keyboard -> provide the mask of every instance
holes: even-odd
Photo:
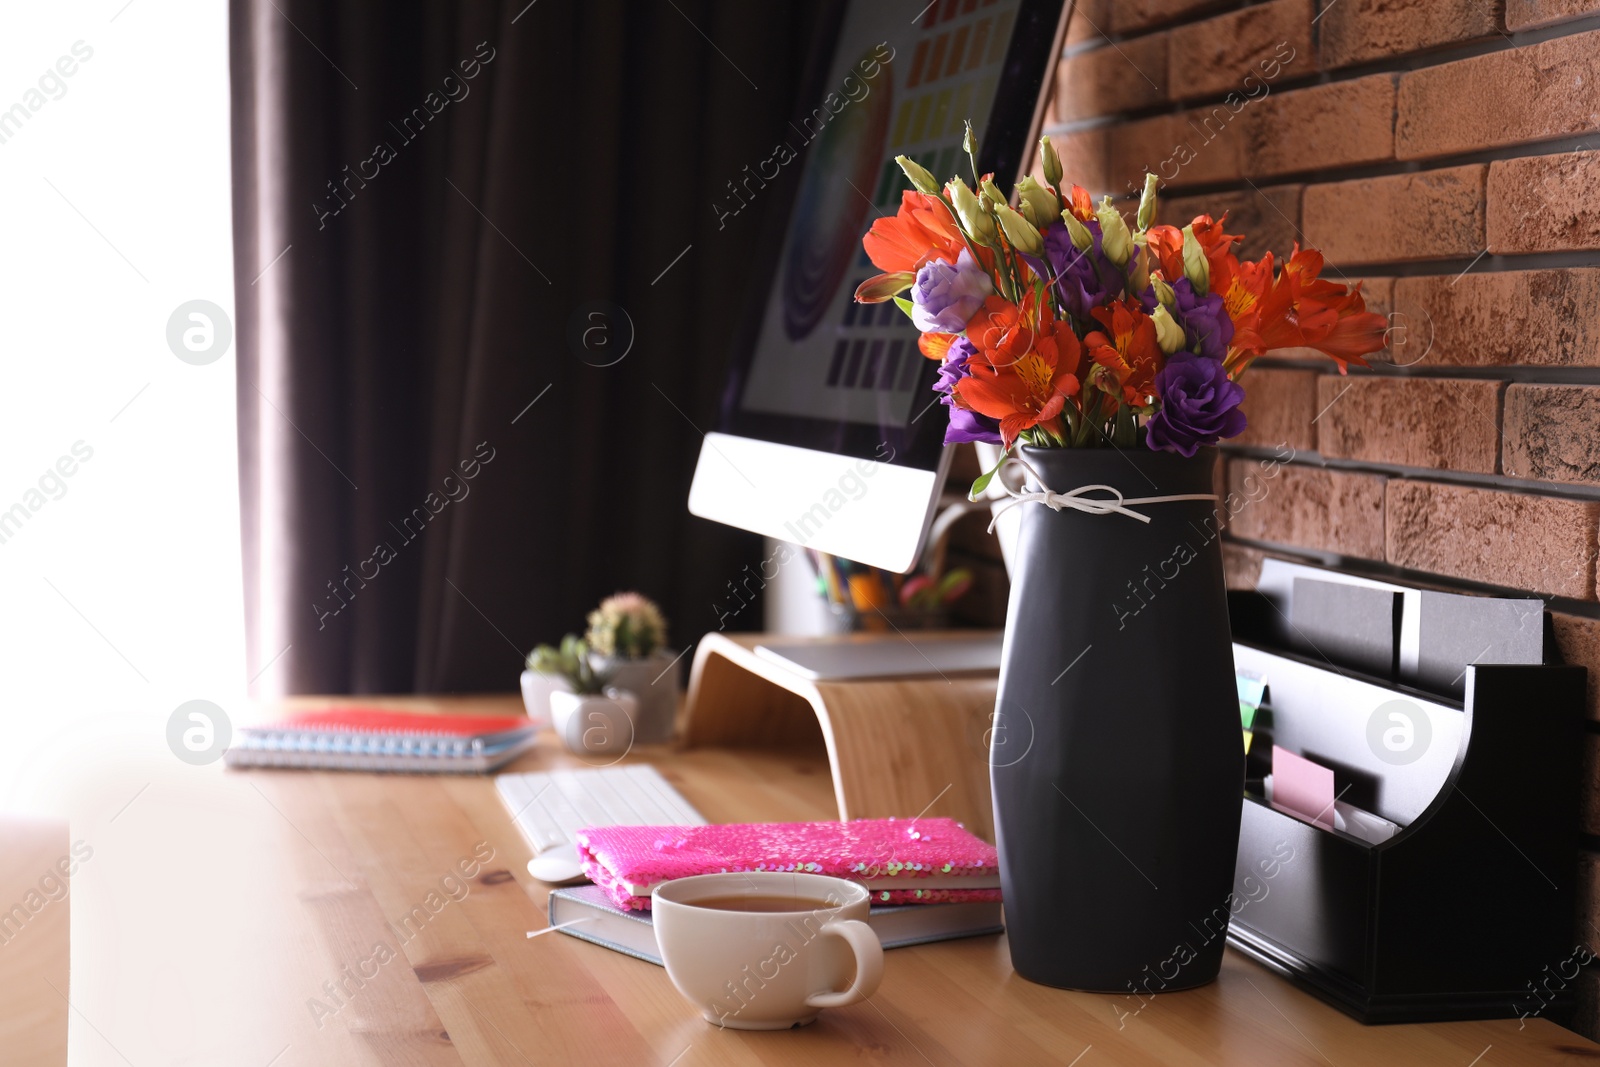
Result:
[[[578,829],[590,826],[631,825],[704,825],[707,821],[650,765],[639,764],[592,769],[572,769],[499,775],[494,782],[502,803],[536,855],[573,842]]]

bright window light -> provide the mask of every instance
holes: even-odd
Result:
[[[6,668],[0,707],[6,742],[0,749],[0,809],[33,811],[104,823],[108,770],[172,757],[165,740],[166,721],[180,703],[203,698],[224,707],[242,704],[244,675],[235,422],[235,347],[203,362],[233,319],[226,3],[106,0],[94,3],[11,4],[0,16],[0,268],[0,646]],[[176,321],[181,360],[168,340],[173,312],[197,300],[221,310]]]

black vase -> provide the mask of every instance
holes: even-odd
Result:
[[[1115,513],[1097,515],[1024,502],[1013,572],[990,761],[1005,916],[1013,967],[1026,979],[1055,987],[1143,996],[1212,982],[1221,967],[1240,823],[1244,762],[1218,524],[1220,501],[1192,500],[1129,506],[1150,522]],[[1146,449],[1024,449],[1020,454],[1055,494],[1094,484],[1112,485],[1127,498],[1212,493],[1215,449],[1201,449],[1193,459]]]

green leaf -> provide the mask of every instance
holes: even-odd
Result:
[[[996,474],[1010,456],[1010,450],[1006,449],[1001,455],[994,467],[980,475],[973,483],[969,492],[969,500],[978,501]]]
[[[913,303],[907,298],[897,296],[893,298],[894,302],[909,318],[913,318]]]

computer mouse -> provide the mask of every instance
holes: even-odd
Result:
[[[528,862],[528,871],[533,877],[548,884],[564,884],[584,880],[583,866],[575,844],[568,843],[548,848]]]

